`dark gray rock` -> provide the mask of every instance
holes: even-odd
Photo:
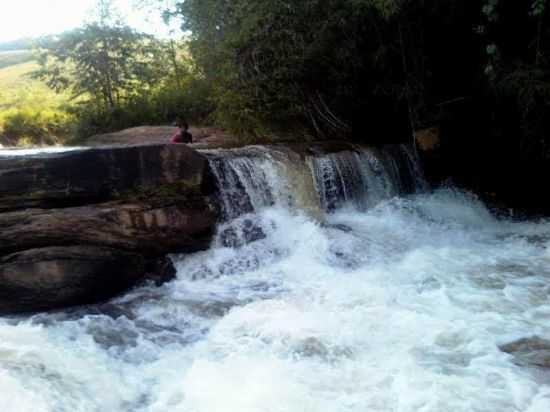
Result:
[[[191,197],[183,196],[169,199],[156,199],[156,202],[135,200],[130,203],[120,202],[61,209],[32,209],[0,214],[0,255],[13,253],[34,248],[80,244],[114,248],[139,253],[148,257],[158,257],[170,253],[194,252],[208,248],[217,220],[216,210],[209,202],[206,196],[199,195]]]
[[[17,210],[25,208],[56,208],[98,203],[122,196],[129,190],[139,188],[145,189],[184,181],[190,187],[201,186],[207,165],[206,159],[196,151],[184,145],[150,145],[144,146],[108,147],[26,156],[0,157],[0,211]]]
[[[544,368],[550,368],[550,341],[539,338],[540,337],[534,337],[526,338],[504,345],[500,347],[501,350],[514,356],[516,363],[525,366],[534,366]]]
[[[169,257],[165,257],[157,259],[148,262],[146,268],[147,275],[146,278],[147,281],[152,281],[156,286],[160,286],[165,283],[172,281],[176,278],[177,271],[172,261]]]
[[[266,238],[266,236],[262,228],[259,223],[247,218],[242,220],[233,222],[228,226],[222,229],[218,235],[221,243],[225,247],[240,248],[247,244]]]
[[[54,247],[30,250],[4,257],[0,261],[0,314],[46,310],[73,305],[79,305],[96,302],[109,298],[125,290],[141,279],[145,271],[145,259],[139,255],[112,249],[86,246],[74,246],[70,247]]]
[[[184,145],[151,145],[141,146],[112,147],[28,156],[0,157],[0,314],[45,310],[97,302],[122,292],[147,277],[159,284],[173,278],[176,272],[169,260],[163,259],[169,253],[189,253],[209,248],[219,214],[214,197],[215,186],[205,156]]]

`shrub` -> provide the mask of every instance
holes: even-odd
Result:
[[[0,137],[3,142],[9,145],[45,145],[58,144],[71,133],[73,124],[73,117],[66,112],[51,110],[14,109],[4,113],[0,122]]]

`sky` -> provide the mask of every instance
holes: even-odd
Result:
[[[0,0],[0,42],[29,37],[37,37],[42,35],[59,33],[80,26],[90,15],[96,0]],[[170,30],[163,22],[159,12],[150,14],[146,11],[136,9],[134,0],[113,0],[116,6],[122,15],[126,17],[126,22],[137,30],[163,37],[168,37],[171,31],[178,32],[176,23]]]

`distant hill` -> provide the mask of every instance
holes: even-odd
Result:
[[[12,51],[27,50],[32,48],[35,41],[35,39],[29,38],[22,38],[24,39],[19,39],[11,41],[5,42],[0,42],[0,52],[7,51]]]
[[[31,50],[36,40],[29,38],[24,38],[6,42],[0,42],[0,69],[20,64],[29,62],[33,60]]]

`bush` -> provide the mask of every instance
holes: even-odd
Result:
[[[48,110],[15,109],[3,113],[2,119],[0,119],[0,140],[9,145],[45,145],[58,144],[72,132],[74,119],[67,113],[62,111]]]
[[[207,81],[201,78],[190,78],[185,83],[179,85],[171,82],[160,89],[152,96],[151,101],[154,110],[161,122],[171,121],[178,116],[186,119],[190,122],[202,124],[207,121],[214,109],[211,98],[212,91],[211,87]]]

